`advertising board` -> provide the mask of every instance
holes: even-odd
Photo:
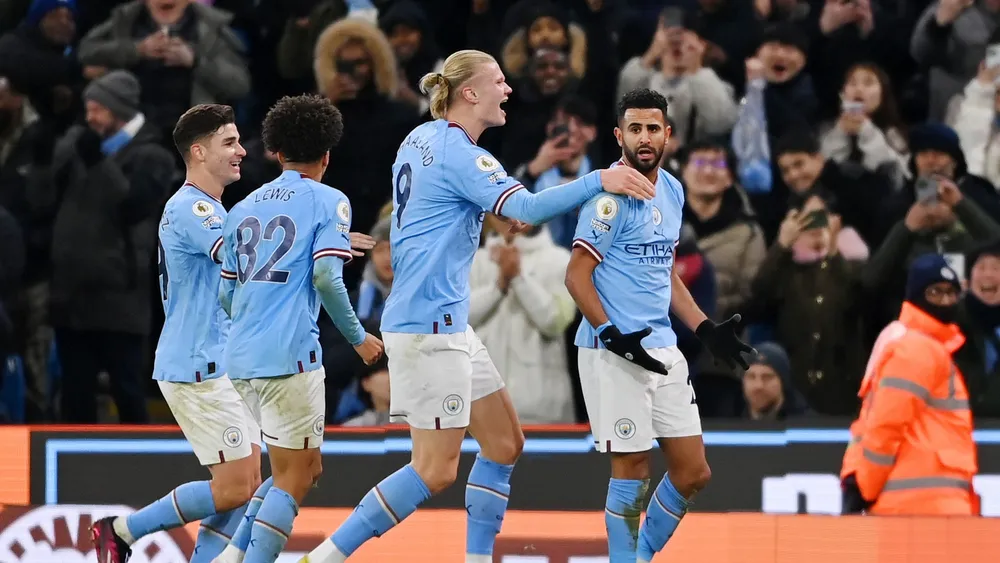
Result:
[[[204,479],[208,473],[199,466],[183,436],[175,428],[158,428],[135,431],[112,427],[95,430],[33,428],[23,442],[30,445],[26,459],[0,463],[0,502],[40,504],[114,504],[141,507],[182,482]],[[698,498],[694,510],[708,512],[838,513],[840,506],[838,472],[849,435],[845,426],[830,428],[763,428],[706,423],[705,442],[714,479]],[[592,441],[586,427],[550,428],[527,429],[525,451],[512,477],[511,509],[524,510],[603,511],[608,459],[592,451]],[[329,428],[323,445],[324,475],[305,506],[351,508],[379,480],[409,461],[410,441],[403,430]],[[983,500],[983,515],[1000,516],[1000,429],[985,427],[977,430],[980,474],[974,483]],[[463,487],[454,487],[428,503],[430,508],[462,508],[464,499]],[[467,474],[478,448],[470,438],[464,445],[459,475]],[[665,469],[660,455],[653,455],[654,476]],[[10,475],[3,474],[8,464]],[[4,439],[0,429],[0,447]],[[27,469],[28,475],[16,474]]]
[[[867,563],[938,562],[995,563],[1000,536],[1000,519],[830,517],[797,515],[688,514],[666,549],[655,561],[697,561],[701,563],[842,563],[861,560]],[[0,507],[0,560],[4,563],[90,563],[96,559],[85,533],[91,521],[107,515],[129,513],[127,506],[56,505],[39,507]],[[539,512],[509,511],[494,551],[494,563],[608,563],[603,512]],[[390,560],[411,563],[438,563],[464,560],[465,510],[421,510],[389,533],[362,546],[350,563],[383,563]],[[302,509],[285,551],[276,563],[294,563],[319,543],[351,513],[350,509]],[[137,542],[130,563],[186,563],[193,550],[197,523],[169,533],[161,532]]]

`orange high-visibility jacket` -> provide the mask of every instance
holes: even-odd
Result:
[[[950,355],[966,341],[957,326],[943,324],[910,303],[904,303],[899,319],[886,327],[877,340],[859,392],[862,402],[861,414],[851,427],[851,441],[845,454],[841,477],[855,474],[862,497],[874,502],[869,514],[939,515],[970,515],[979,513],[978,500],[972,489],[972,479],[978,470],[976,446],[972,435],[973,427],[966,386]]]

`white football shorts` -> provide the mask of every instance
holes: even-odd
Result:
[[[387,356],[390,381],[390,419],[394,422],[407,423],[411,428],[427,429],[466,428],[470,422],[471,403],[504,388],[504,383],[487,350],[472,328],[468,327],[464,332],[449,334],[429,334],[383,333],[383,340]]]
[[[324,367],[311,371],[278,377],[235,380],[236,388],[243,396],[249,408],[260,422],[262,440],[266,444],[288,449],[297,450],[318,448],[322,445],[325,426],[326,393]]]
[[[654,439],[702,435],[701,422],[694,391],[689,381],[688,363],[678,348],[674,347],[647,349],[648,353],[667,367],[668,372],[666,376],[646,370],[605,349],[579,348],[578,355],[581,384],[595,442],[595,449],[602,453],[630,453],[646,451],[652,448]]]
[[[158,381],[160,390],[181,430],[191,445],[200,463],[204,466],[208,466],[249,457],[252,453],[251,444],[260,444],[260,425],[237,389],[236,383],[224,375],[218,378],[189,383]]]

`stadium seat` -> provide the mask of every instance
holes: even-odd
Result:
[[[0,399],[10,423],[21,424],[25,422],[26,383],[22,358],[17,355],[10,355],[5,360],[2,375],[3,381],[0,391]]]

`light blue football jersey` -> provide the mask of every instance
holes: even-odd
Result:
[[[653,332],[641,342],[646,349],[674,346],[677,340],[669,318],[671,298],[671,273],[682,220],[684,196],[682,184],[661,168],[656,185],[656,196],[651,200],[645,201],[608,194],[594,196],[581,210],[573,245],[590,253],[600,262],[593,273],[593,282],[609,320],[625,334],[651,327]],[[575,340],[576,347],[605,348],[594,328],[585,319],[580,325]]]
[[[349,263],[351,259],[349,236],[352,212],[348,198],[340,191],[307,178],[294,171],[285,171],[278,178],[256,190],[231,209],[223,228],[222,263],[222,279],[235,280],[230,309],[232,324],[226,348],[226,362],[231,379],[246,379],[276,377],[318,369],[323,364],[317,322],[321,301],[313,283],[313,260],[328,256],[338,257]]]
[[[224,345],[230,322],[219,304],[218,289],[220,270],[218,253],[222,243],[222,228],[227,214],[222,204],[188,181],[167,202],[159,224],[158,237],[158,267],[160,296],[164,309],[165,319],[155,352],[153,379],[172,382],[198,382],[219,377],[225,373]]]
[[[476,145],[461,125],[443,120],[436,120],[418,126],[402,141],[393,168],[393,203],[390,237],[394,283],[383,311],[381,328],[383,332],[426,334],[464,332],[467,328],[470,296],[469,275],[487,211],[531,223],[542,222],[574,208],[601,191],[599,172],[592,172],[574,183],[531,195],[517,179],[510,176],[490,153]]]

